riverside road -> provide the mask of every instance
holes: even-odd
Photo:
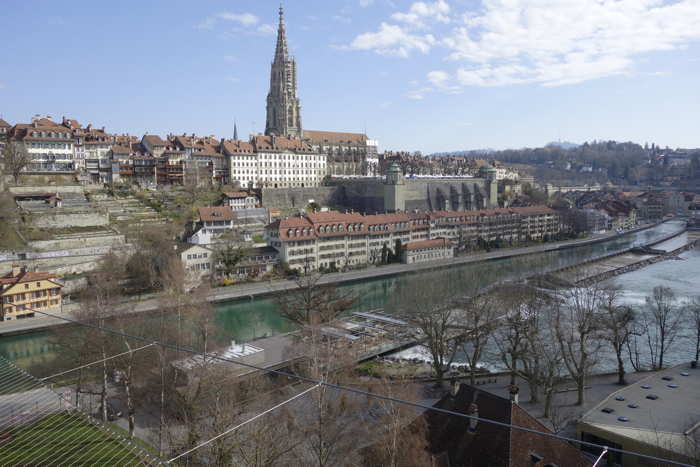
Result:
[[[685,223],[673,221],[660,224],[646,225],[619,235],[614,233],[596,234],[589,238],[548,243],[525,247],[501,249],[490,252],[460,256],[451,259],[419,264],[398,264],[382,266],[373,266],[365,269],[328,274],[322,277],[320,283],[344,283],[452,267],[495,260],[567,250],[587,245],[613,243],[617,239],[630,237],[630,241],[612,248],[612,252],[625,250],[633,246],[641,246],[656,243],[661,239],[685,231]],[[295,282],[290,280],[276,280],[242,284],[212,289],[207,299],[211,302],[224,302],[267,295],[296,288]],[[0,334],[20,334],[67,323],[60,319],[38,315],[22,321],[0,322]],[[140,313],[154,310],[160,307],[160,299],[155,293],[123,302],[118,307],[118,311]],[[60,315],[71,318],[80,305],[77,303],[65,304]],[[589,261],[596,258],[598,254],[593,254],[578,262]],[[612,253],[608,248],[602,248],[606,254]],[[539,270],[535,273],[548,272]]]

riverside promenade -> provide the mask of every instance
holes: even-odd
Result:
[[[535,245],[526,247],[501,249],[489,252],[459,256],[449,259],[417,264],[397,264],[381,266],[373,266],[360,270],[325,274],[319,282],[323,284],[352,282],[368,279],[447,268],[459,265],[477,263],[506,258],[544,253],[550,251],[561,250],[603,242],[632,233],[656,227],[661,223],[644,225],[620,234],[614,233],[594,234],[584,239],[569,240]],[[212,303],[251,298],[273,294],[295,288],[296,282],[289,280],[276,280],[234,285],[212,289],[207,299]],[[20,321],[0,322],[0,335],[22,334],[67,323],[61,319],[38,315],[36,317]],[[160,302],[158,294],[148,294],[136,299],[127,300],[117,306],[118,311],[140,313],[151,311],[159,308]],[[59,315],[70,319],[80,306],[77,302],[64,305]]]

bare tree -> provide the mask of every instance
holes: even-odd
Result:
[[[374,442],[367,448],[363,449],[363,465],[368,465],[388,467],[415,467],[431,465],[431,457],[428,452],[427,429],[426,419],[415,408],[402,404],[376,398],[373,403],[380,418],[375,425],[378,429],[378,433],[370,433],[370,439]],[[406,400],[416,400],[421,398],[413,388],[403,385],[397,385],[382,378],[375,384],[368,388],[371,392]]]
[[[295,453],[300,465],[316,465],[320,467],[340,465],[352,465],[352,455],[356,450],[357,439],[365,434],[367,427],[365,421],[358,417],[358,413],[367,409],[367,401],[359,396],[334,389],[326,385],[321,385],[304,397],[301,403],[305,404],[303,410],[298,411],[293,418],[293,422],[302,439]],[[321,323],[315,323],[312,318],[312,323],[305,326],[306,330],[302,344],[306,360],[301,365],[298,371],[305,376],[324,382],[346,384],[351,383],[351,374],[348,370],[354,366],[355,360],[351,352],[347,352],[347,344],[324,335],[321,331]]]
[[[615,353],[617,361],[618,384],[622,385],[626,385],[625,374],[625,370],[623,354],[631,335],[635,332],[634,323],[635,316],[633,311],[630,307],[624,306],[619,304],[621,293],[620,287],[607,287],[602,293],[600,308],[600,337],[611,345]]]
[[[563,378],[563,374],[565,371],[564,360],[557,337],[556,317],[557,311],[543,306],[543,302],[539,300],[530,300],[523,313],[526,319],[523,331],[526,342],[520,356],[521,368],[518,373],[527,381],[530,388],[530,402],[539,402],[540,394],[544,395],[544,417],[550,417],[554,395]]]
[[[321,284],[322,274],[313,272],[300,276],[296,281],[295,289],[282,292],[275,297],[282,316],[288,320],[300,326],[316,325],[334,320],[338,315],[352,307],[355,302],[356,298],[348,294],[341,293],[334,284]]]
[[[658,369],[663,368],[665,356],[675,341],[683,324],[683,307],[678,306],[675,302],[676,297],[672,289],[662,286],[656,286],[653,290],[651,295],[646,297],[646,312],[644,316],[645,330],[653,368]]]
[[[458,326],[464,333],[462,349],[469,365],[470,384],[475,385],[476,381],[477,366],[481,359],[485,348],[496,327],[497,310],[495,297],[490,294],[482,294],[467,299],[463,301],[458,313]]]
[[[3,149],[2,156],[5,171],[12,175],[15,183],[17,183],[21,172],[28,166],[31,161],[31,157],[22,144],[10,140]]]
[[[694,347],[695,361],[700,360],[700,296],[689,299],[687,304],[688,314],[694,337]]]
[[[78,316],[80,320],[92,323],[98,328],[106,327],[107,319],[114,318],[117,313],[117,303],[121,294],[121,282],[123,263],[114,253],[109,253],[102,258],[98,267],[88,278],[88,287],[83,295]],[[119,344],[121,340],[112,334],[107,333],[95,328],[86,329],[87,339],[90,339],[92,349],[97,352],[101,359],[105,359],[121,348]],[[108,389],[108,377],[115,362],[104,360],[100,366],[101,370],[99,378],[100,383],[101,418],[106,421],[108,417],[108,405],[107,401]]]
[[[460,322],[459,309],[454,300],[460,288],[449,275],[443,273],[428,282],[419,276],[408,278],[401,288],[394,293],[395,302],[393,306],[411,325],[417,329],[424,345],[430,353],[432,370],[436,378],[441,382],[451,366],[458,351],[462,347],[464,332],[457,332]]]
[[[528,339],[527,334],[529,325],[528,317],[532,315],[530,309],[537,304],[537,297],[530,291],[519,288],[509,288],[501,290],[498,296],[500,300],[500,305],[506,313],[500,317],[501,321],[495,331],[495,343],[499,350],[500,358],[510,373],[510,385],[516,385],[516,378],[519,374],[520,364],[527,350]]]
[[[556,332],[552,327],[553,320],[551,315],[545,313],[545,318],[546,324],[543,323],[546,329],[546,333],[541,335],[541,338],[537,340],[531,340],[528,348],[531,356],[538,361],[538,365],[535,365],[535,376],[538,380],[538,386],[542,389],[544,396],[544,417],[548,417],[551,419],[556,416],[552,413],[554,395],[558,387],[562,383],[565,370],[564,357],[559,351],[558,344],[555,338]],[[529,336],[535,336],[535,333],[530,333]]]
[[[596,355],[601,346],[601,342],[597,337],[599,326],[599,320],[597,314],[602,298],[602,291],[596,283],[591,285],[572,288],[560,293],[554,320],[556,337],[567,371],[576,384],[577,390],[577,405],[583,405],[585,396],[585,382],[596,363]]]
[[[126,271],[131,283],[131,289],[138,292],[150,290],[161,290],[167,285],[165,276],[172,260],[177,259],[174,248],[175,244],[174,240],[175,236],[172,226],[162,226],[146,226],[136,233],[135,243],[137,253],[131,256],[126,263]]]

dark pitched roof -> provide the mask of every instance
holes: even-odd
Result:
[[[148,135],[148,134],[143,136],[143,140],[147,142],[149,144],[153,146],[166,146],[166,143],[157,135]]]
[[[429,411],[424,414],[428,422],[430,451],[439,458],[449,457],[449,466],[488,467],[505,467],[530,465],[529,453],[535,453],[543,457],[542,465],[550,463],[562,466],[585,467],[592,465],[577,448],[563,441],[514,429],[480,421],[470,430],[470,419],[433,411]],[[471,404],[476,404],[479,417],[534,429],[538,431],[551,432],[523,409],[509,400],[468,385],[462,385],[456,396],[449,395],[442,398],[435,406],[464,414],[474,414],[469,411]]]

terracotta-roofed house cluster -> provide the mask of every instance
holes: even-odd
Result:
[[[0,119],[0,147],[9,140],[24,147],[32,159],[26,171],[82,171],[89,181],[101,183],[128,182],[159,185],[166,184],[181,184],[194,179],[198,183],[209,181],[224,184],[238,182],[245,189],[267,187],[278,188],[319,186],[327,171],[327,156],[300,138],[269,135],[253,135],[249,141],[183,134],[162,136],[151,133],[144,134],[140,139],[134,136],[109,134],[104,128],[95,128],[90,124],[84,127],[76,120],[64,117],[58,124],[49,117],[35,116],[29,124],[20,123],[13,126]]]
[[[454,245],[465,246],[475,244],[480,241],[500,240],[506,242],[542,239],[560,233],[560,221],[556,211],[544,206],[470,211],[409,212],[369,215],[333,211],[314,213],[278,220],[265,227],[268,244],[278,250],[281,261],[298,270],[326,268],[339,268],[380,262],[386,251],[394,251],[398,240],[404,251],[432,250],[427,252],[404,255],[404,261],[414,262],[449,257]]]

